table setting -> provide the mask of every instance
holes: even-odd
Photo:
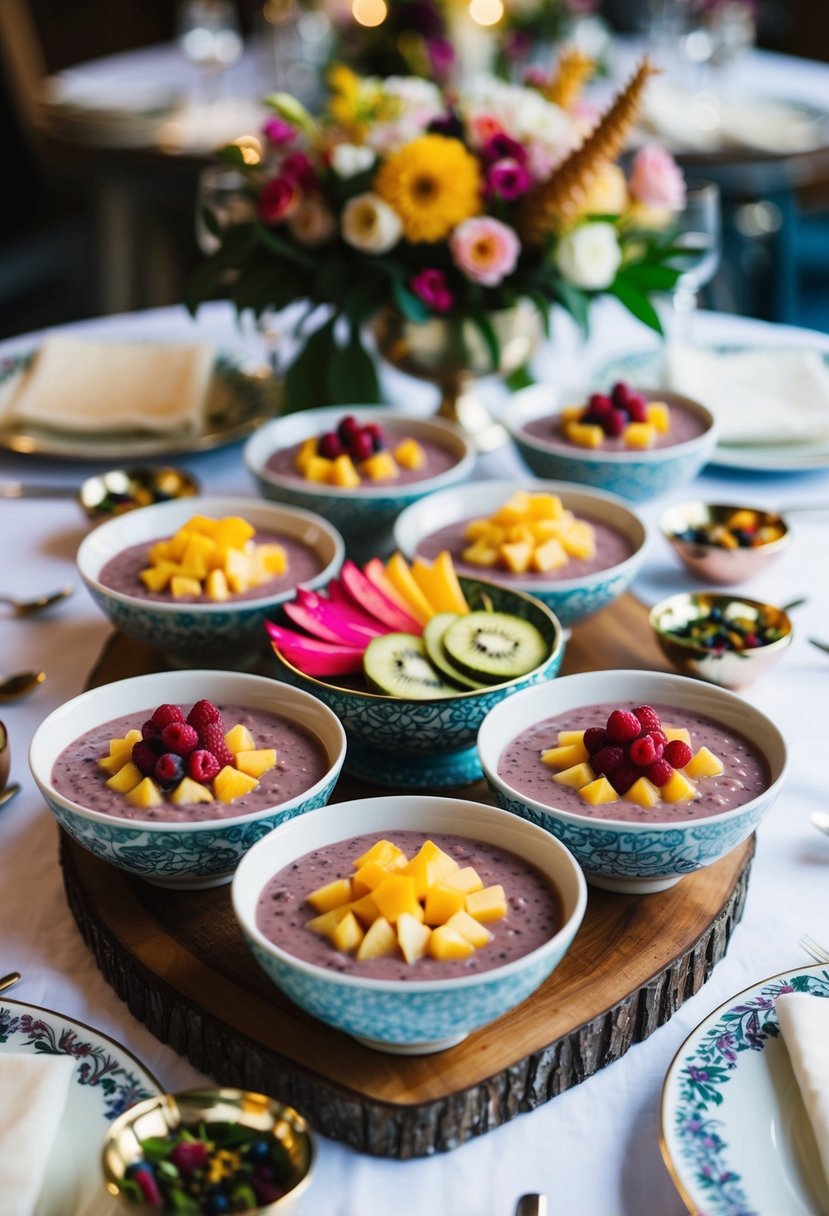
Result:
[[[589,133],[563,107],[552,128],[548,92],[503,85],[445,112],[439,89],[400,88],[397,129],[381,129],[391,96],[344,71],[334,92],[334,128],[283,96],[271,99],[264,161],[229,158],[248,181],[253,212],[226,226],[200,216],[217,242],[182,305],[96,319],[0,342],[0,517],[5,519],[1,582],[0,827],[7,877],[0,890],[0,1067],[15,1098],[0,1144],[22,1145],[13,1212],[115,1213],[137,1201],[162,1210],[445,1213],[819,1213],[827,1211],[826,1027],[829,841],[821,830],[824,721],[826,445],[829,336],[699,309],[683,343],[660,333],[683,268],[672,219],[683,207],[672,163],[616,165],[650,73],[645,60]],[[593,568],[571,572],[607,532],[620,547]],[[297,891],[317,916],[310,935],[293,918]],[[229,301],[207,298],[230,268]],[[286,943],[301,930],[323,957]],[[33,1084],[44,1092],[15,1126]]]

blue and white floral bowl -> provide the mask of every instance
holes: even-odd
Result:
[[[532,595],[548,606],[565,627],[602,609],[625,591],[644,560],[647,533],[645,525],[626,503],[616,496],[593,490],[583,490],[570,482],[539,481],[485,481],[456,487],[430,496],[407,508],[396,521],[394,532],[396,545],[410,561],[425,537],[442,528],[472,518],[487,517],[516,492],[543,493],[560,496],[564,506],[578,517],[605,524],[624,536],[631,547],[631,556],[609,568],[576,577],[555,578],[542,574],[509,575],[505,572],[486,570],[488,577],[509,587]]]
[[[264,971],[290,999],[317,1018],[375,1048],[398,1054],[426,1054],[454,1046],[470,1033],[496,1019],[532,994],[559,964],[577,932],[586,908],[586,885],[572,855],[551,836],[492,807],[447,797],[393,795],[339,803],[334,813],[316,813],[279,828],[250,851],[238,869],[232,888],[233,909],[249,948]],[[476,975],[433,981],[388,981],[347,975],[305,962],[270,942],[256,926],[256,907],[261,891],[277,871],[313,849],[361,834],[380,832],[389,837],[402,830],[456,834],[497,845],[531,862],[554,885],[562,904],[563,925],[553,937],[526,956]]]
[[[305,693],[262,676],[207,670],[147,674],[94,688],[65,703],[46,718],[37,729],[30,745],[29,762],[32,774],[50,810],[70,836],[97,857],[156,885],[184,890],[212,887],[228,882],[244,853],[277,825],[327,804],[343,763],[346,747],[344,731],[335,716],[323,705]],[[53,787],[52,775],[59,753],[82,734],[110,720],[133,712],[140,721],[156,706],[167,703],[187,705],[206,698],[220,704],[238,704],[272,711],[295,722],[317,737],[327,757],[328,769],[314,785],[295,797],[272,807],[221,820],[205,818],[191,824],[127,819],[91,810],[66,798]]]
[[[558,412],[557,393],[548,386],[539,384],[517,392],[504,406],[501,418],[526,464],[538,477],[572,482],[610,492],[630,501],[644,501],[674,490],[693,479],[711,457],[716,443],[716,429],[713,415],[705,406],[686,397],[660,390],[657,394],[660,400],[675,401],[702,419],[705,429],[696,437],[668,447],[612,452],[576,447],[564,443],[546,442],[527,433],[524,426],[532,420]]]
[[[458,786],[480,779],[482,773],[475,745],[479,726],[490,709],[522,689],[554,678],[561,664],[564,647],[563,631],[557,617],[543,604],[529,596],[486,581],[461,578],[461,584],[471,605],[478,607],[484,594],[494,609],[526,618],[539,628],[550,647],[546,660],[526,675],[483,690],[460,692],[456,696],[427,700],[406,699],[343,686],[307,675],[295,667],[274,647],[280,678],[305,690],[327,705],[343,724],[348,740],[346,772],[367,782],[404,789],[431,789]]]
[[[273,420],[257,430],[245,444],[244,458],[264,497],[301,507],[322,515],[337,527],[345,539],[349,554],[359,561],[390,551],[392,524],[403,509],[424,496],[464,481],[472,473],[475,457],[471,445],[460,429],[440,418],[421,418],[403,415],[399,411],[368,406],[336,406],[312,409]],[[382,426],[393,423],[398,427],[404,422],[407,435],[436,442],[453,454],[456,462],[443,473],[396,487],[365,484],[349,489],[307,482],[275,473],[267,468],[268,459],[276,452],[333,429],[346,414],[353,414],[360,423],[375,422]]]
[[[160,651],[181,666],[211,666],[236,668],[267,649],[264,623],[278,605],[294,595],[295,587],[254,598],[200,603],[151,600],[114,591],[100,581],[101,570],[108,561],[130,546],[169,537],[198,513],[211,517],[243,516],[260,532],[292,537],[314,550],[323,566],[319,573],[302,584],[312,589],[323,585],[338,573],[345,553],[343,538],[325,519],[305,511],[250,499],[215,497],[196,497],[162,503],[132,511],[103,523],[87,535],[77,551],[77,568],[94,600],[114,626],[133,639]]]
[[[737,695],[689,678],[656,672],[616,670],[584,673],[566,677],[535,689],[527,689],[504,706],[496,707],[483,722],[477,741],[481,765],[499,806],[544,828],[568,846],[585,871],[588,881],[597,887],[625,893],[645,894],[669,888],[685,875],[716,862],[747,838],[770,810],[780,792],[787,763],[787,750],[783,737],[771,721]],[[507,744],[533,725],[572,709],[604,703],[664,704],[709,716],[751,740],[764,754],[771,778],[765,791],[742,806],[708,818],[694,819],[690,810],[687,818],[662,823],[613,820],[611,803],[604,818],[589,818],[541,803],[516,790],[498,774],[499,759]]]

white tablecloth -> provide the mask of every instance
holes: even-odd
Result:
[[[405,1163],[363,1157],[334,1142],[322,1142],[317,1177],[299,1210],[313,1216],[411,1216],[427,1211],[437,1216],[510,1216],[518,1194],[535,1190],[548,1192],[554,1216],[677,1216],[685,1209],[660,1158],[659,1093],[666,1069],[688,1032],[722,1001],[750,984],[805,960],[797,940],[805,931],[829,944],[829,840],[809,826],[809,811],[826,804],[826,742],[829,725],[829,658],[807,644],[809,634],[829,640],[829,568],[826,563],[826,515],[796,515],[793,544],[777,565],[743,589],[778,602],[808,596],[796,615],[797,637],[781,663],[745,696],[777,721],[791,745],[791,772],[787,785],[760,831],[744,917],[709,983],[645,1043],[634,1046],[623,1059],[550,1103],[449,1154]],[[46,618],[15,620],[0,607],[0,671],[45,668],[48,681],[27,699],[0,708],[11,737],[14,777],[24,791],[0,813],[0,973],[19,968],[24,979],[8,996],[51,1007],[92,1025],[128,1046],[171,1090],[201,1081],[189,1064],[158,1042],[134,1019],[100,976],[66,906],[56,856],[56,827],[27,774],[26,752],[33,730],[48,712],[80,691],[110,629],[73,572],[73,557],[86,523],[74,502],[0,501],[1,589],[27,594],[75,580],[76,595]],[[556,344],[541,354],[537,370],[560,385],[584,382],[588,368],[610,356],[653,345],[653,337],[610,304],[595,310],[592,340],[582,349],[565,317],[555,316]],[[176,308],[72,326],[79,333],[181,338],[198,334],[225,349],[256,349],[256,338],[238,328],[227,305],[203,308],[197,324]],[[691,492],[710,501],[744,499],[773,506],[829,500],[829,471],[762,477],[712,469],[697,480]],[[699,339],[829,345],[829,336],[705,313],[699,317]],[[179,461],[197,474],[207,492],[256,494],[238,445]],[[0,453],[0,477],[74,483],[93,470],[91,465]],[[690,585],[659,536],[653,535],[644,572],[634,588],[648,601]],[[522,466],[513,451],[505,449],[481,459],[478,476],[518,474]],[[433,405],[432,389],[406,380],[406,408],[428,411]],[[652,522],[666,504],[688,496],[687,486],[641,509]],[[0,344],[0,356],[34,345],[22,338]],[[390,392],[399,399],[403,378],[389,378]]]

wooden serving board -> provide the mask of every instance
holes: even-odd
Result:
[[[742,913],[754,844],[750,839],[714,866],[687,877],[669,891],[642,897],[590,890],[586,918],[568,954],[547,982],[529,1000],[447,1052],[423,1057],[399,1057],[376,1052],[310,1018],[280,994],[249,955],[232,914],[228,886],[198,892],[176,892],[154,887],[105,864],[62,834],[61,858],[68,903],[103,973],[135,1015],[159,1037],[221,1083],[262,1090],[294,1105],[323,1134],[375,1155],[408,1158],[449,1150],[543,1103],[612,1062],[670,1018],[683,1001],[700,989],[721,957]],[[566,651],[564,673],[612,667],[666,668],[646,626],[646,610],[629,596],[575,629]],[[90,677],[93,685],[159,668],[159,656],[115,634]],[[343,778],[335,790],[334,801],[376,793]],[[483,782],[453,793],[489,802]]]

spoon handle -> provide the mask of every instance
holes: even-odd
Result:
[[[518,1201],[515,1210],[514,1216],[547,1216],[548,1207],[547,1202],[547,1198],[544,1194],[534,1193],[523,1195]]]
[[[21,975],[18,971],[14,971],[0,978],[0,992],[10,987],[21,979]]]
[[[13,481],[0,483],[0,498],[4,499],[33,498],[74,498],[77,494],[77,488],[73,487],[44,483],[37,484]]]

